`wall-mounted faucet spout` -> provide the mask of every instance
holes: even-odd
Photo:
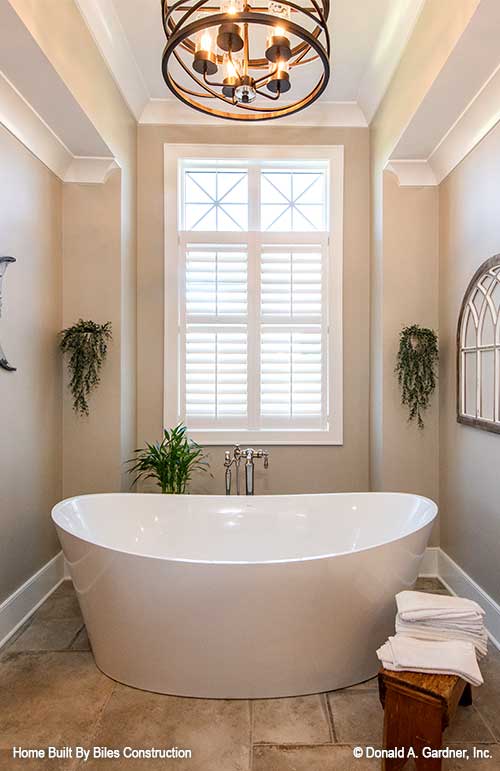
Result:
[[[240,494],[239,477],[239,468],[242,457],[245,457],[245,489],[246,495],[254,495],[254,460],[262,458],[264,462],[264,468],[267,469],[269,465],[269,456],[267,450],[248,448],[242,451],[237,444],[233,450],[233,458],[230,451],[225,451],[225,456],[224,465],[226,469],[225,476],[225,485],[226,495],[231,495],[231,488],[232,474],[231,469],[234,464],[236,472],[236,490],[238,495]]]

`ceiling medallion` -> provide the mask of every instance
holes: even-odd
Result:
[[[328,28],[329,0],[269,0],[253,6],[241,0],[178,0],[170,4],[162,0],[163,24],[167,40],[162,59],[162,70],[167,86],[184,103],[211,116],[243,121],[257,121],[273,119],[293,114],[313,103],[326,88],[330,73],[329,59],[330,45]]]

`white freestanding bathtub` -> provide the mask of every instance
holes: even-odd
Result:
[[[430,500],[415,495],[391,493],[340,494],[242,497],[141,494],[101,494],[71,498],[56,505],[52,514],[64,550],[98,667],[110,677],[134,687],[163,693],[208,698],[245,698],[289,696],[337,689],[366,680],[377,672],[376,650],[394,629],[395,593],[414,584],[438,507]]]

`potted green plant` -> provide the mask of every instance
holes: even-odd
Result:
[[[128,472],[136,474],[132,484],[140,480],[154,479],[164,494],[185,494],[193,472],[205,472],[209,470],[209,464],[203,449],[187,436],[187,429],[182,423],[170,430],[164,429],[162,441],[151,444],[147,442],[145,448],[135,450],[135,457],[128,462],[132,465]]]
[[[59,346],[63,354],[69,354],[68,367],[70,374],[69,389],[73,398],[73,408],[76,413],[82,415],[89,415],[88,397],[100,382],[100,372],[107,354],[108,344],[112,338],[111,323],[99,324],[93,321],[80,319],[77,323],[61,332]]]
[[[400,343],[397,358],[396,371],[401,392],[402,404],[408,407],[409,414],[408,421],[417,420],[418,427],[422,429],[424,424],[422,415],[429,405],[431,397],[435,389],[437,380],[436,369],[439,355],[437,334],[431,329],[420,327],[418,324],[404,327],[400,334]]]

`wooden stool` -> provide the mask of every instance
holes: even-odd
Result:
[[[405,747],[405,751],[412,747],[418,757],[415,761],[416,769],[424,771],[441,771],[441,758],[425,758],[421,756],[423,748],[442,749],[442,732],[450,724],[458,704],[469,707],[472,703],[471,685],[456,675],[437,675],[409,672],[394,672],[383,668],[379,671],[378,678],[380,699],[384,709],[384,722],[383,745],[384,749]],[[387,758],[382,761],[382,768],[386,771],[398,771],[404,767],[409,758]]]

